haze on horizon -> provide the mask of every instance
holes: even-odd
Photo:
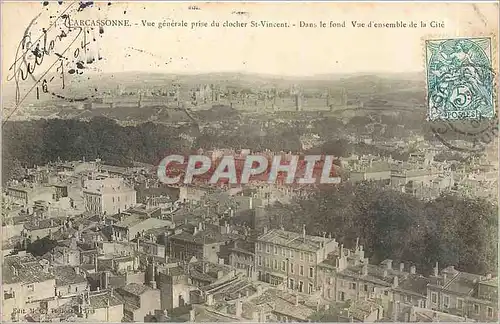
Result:
[[[126,33],[123,28],[106,28],[102,38],[98,38],[99,53],[103,58],[90,73],[145,72],[169,74],[239,73],[291,77],[305,77],[338,74],[422,73],[424,69],[423,38],[437,34],[452,37],[473,34],[474,26],[487,24],[493,31],[498,25],[497,5],[489,3],[476,4],[456,3],[319,3],[306,4],[290,3],[285,4],[201,3],[196,4],[201,10],[188,10],[188,4],[176,3],[114,3],[109,6],[105,3],[97,3],[93,6],[77,13],[79,19],[127,19],[139,25],[127,28]],[[346,21],[347,28],[200,28],[195,30],[178,28],[162,29],[141,26],[141,19],[158,22],[167,19],[191,21],[195,20],[242,21],[261,20],[297,22],[301,20],[311,22]],[[2,24],[9,27],[9,33],[3,33],[2,66],[5,76],[14,59],[15,51],[27,25],[44,8],[39,2],[29,3],[3,3]],[[350,26],[351,20],[360,21],[394,22],[398,20],[411,21],[442,21],[447,28],[383,29],[354,28]],[[61,7],[52,2],[35,25],[39,30],[49,23],[43,16],[56,14]],[[246,12],[248,15],[234,15],[234,11]]]

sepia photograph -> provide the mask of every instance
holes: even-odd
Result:
[[[499,1],[453,2],[286,2],[22,1],[1,1],[1,97],[2,115],[1,160],[2,191],[1,322],[331,322],[498,322],[499,202],[498,142]]]

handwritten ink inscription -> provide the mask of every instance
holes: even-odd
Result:
[[[67,98],[60,91],[66,88],[68,75],[76,75],[83,74],[85,70],[96,61],[101,59],[98,48],[95,50],[96,38],[103,34],[102,26],[96,29],[72,24],[72,16],[86,8],[71,3],[63,11],[59,16],[53,18],[52,23],[35,31],[33,26],[38,25],[40,14],[33,19],[26,29],[17,47],[14,61],[9,68],[8,82],[13,79],[16,85],[15,101],[17,108],[27,96],[35,90],[37,98],[43,93],[62,99],[73,101],[82,101],[89,98]],[[32,85],[27,91],[21,91],[20,82],[32,80]],[[59,81],[55,86],[55,80]]]

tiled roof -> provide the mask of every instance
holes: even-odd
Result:
[[[270,243],[295,249],[307,251],[314,252],[318,251],[323,243],[327,243],[332,240],[332,239],[315,236],[307,235],[305,237],[301,234],[287,231],[279,229],[273,229],[264,234],[258,237],[258,241]]]
[[[152,289],[151,287],[145,285],[134,283],[132,283],[120,288],[120,290],[122,290],[129,293],[134,295],[139,296],[148,291]]]
[[[42,266],[30,253],[25,256],[9,256],[5,257],[2,266],[2,279],[4,284],[21,283],[30,284],[28,283],[43,282],[49,280],[54,279],[54,275],[47,271],[44,271]]]
[[[52,271],[56,279],[56,286],[65,286],[73,284],[78,284],[87,282],[86,278],[82,275],[77,275],[74,268],[70,266],[59,266],[53,268]]]

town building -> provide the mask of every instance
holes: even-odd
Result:
[[[83,188],[83,197],[86,211],[91,213],[112,215],[120,212],[132,207],[136,204],[136,191],[130,187],[122,178],[106,178],[99,180],[85,180]]]
[[[256,239],[255,248],[255,266],[259,280],[276,285],[284,284],[288,287],[299,292],[312,294],[318,285],[317,270],[317,265],[327,258],[328,254],[334,251],[338,248],[338,242],[330,237],[322,236],[324,237],[307,235],[304,227],[302,234],[286,231],[282,229],[265,230],[265,233],[261,235]]]
[[[484,276],[458,271],[452,266],[447,267],[439,273],[438,264],[435,264],[433,275],[437,282],[427,285],[427,308],[459,316],[465,316],[483,322],[498,319],[498,279],[492,279],[491,275]]]

